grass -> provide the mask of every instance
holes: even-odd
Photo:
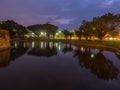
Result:
[[[81,40],[83,41],[70,41],[73,42],[74,45],[74,43],[80,45],[86,44],[96,46],[94,45],[99,46],[112,47],[119,49],[120,49],[120,41],[97,41],[99,40],[93,41],[87,41],[83,40],[85,41]]]
[[[92,41],[88,40],[90,41],[82,40],[81,41],[75,40],[71,40],[70,43],[71,43],[78,46],[83,46],[93,48],[99,48],[100,49],[112,51],[120,55],[120,41],[99,41],[101,40]]]

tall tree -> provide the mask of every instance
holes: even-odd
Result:
[[[12,36],[19,36],[20,34],[20,36],[25,34],[27,32],[26,29],[23,25],[21,25],[16,22],[12,20],[8,20],[6,21],[2,21],[0,27],[1,29],[5,29],[9,31],[11,37]]]
[[[39,37],[41,33],[41,31],[44,31],[44,28],[42,24],[37,24],[35,25],[31,25],[27,27],[27,28],[33,32]]]
[[[48,39],[50,35],[54,35],[53,36],[54,39],[56,32],[57,34],[58,28],[58,27],[52,24],[48,23],[42,25],[44,26],[44,27],[47,33],[47,35]]]
[[[65,29],[66,30],[62,31],[65,36],[66,40],[67,40],[70,34],[70,32],[69,31]]]
[[[79,40],[81,40],[82,34],[82,30],[75,30],[75,34],[76,34],[78,38],[79,36]]]
[[[94,25],[96,29],[95,32],[95,34],[101,41],[107,33],[114,31],[116,27],[120,25],[120,15],[118,14],[115,15],[111,13],[109,13],[104,15],[100,17],[98,17],[93,19]]]
[[[86,39],[87,41],[89,37],[90,40],[92,35],[93,37],[93,29],[92,31],[93,26],[92,22],[89,22],[84,20],[83,19],[82,24],[79,28],[79,29],[82,34]]]

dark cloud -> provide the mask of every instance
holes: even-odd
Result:
[[[118,13],[120,13],[120,9],[119,11],[120,5],[120,0],[103,0],[105,1],[99,0],[0,0],[0,20],[3,20],[12,19],[22,24],[27,25],[40,23],[44,23],[50,21],[50,22],[55,24],[59,26],[59,27],[74,28],[78,27],[83,19],[88,20],[92,20],[92,18],[97,16],[102,15],[109,12]]]

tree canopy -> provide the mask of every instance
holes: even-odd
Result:
[[[32,31],[38,36],[40,35],[41,31],[47,32],[46,33],[47,37],[49,38],[50,35],[53,35],[53,38],[58,30],[58,27],[52,24],[48,23],[45,24],[41,24],[33,25],[28,26],[27,28]]]
[[[82,24],[79,28],[79,32],[81,32],[84,37],[86,37],[87,40],[89,36],[90,39],[92,37],[90,36],[95,36],[99,38],[101,41],[105,36],[105,35],[109,33],[109,32],[113,32],[114,31],[116,27],[120,25],[120,15],[118,14],[117,14],[110,13],[106,14],[102,16],[98,17],[94,17],[92,21],[90,22],[83,20]]]
[[[23,35],[27,32],[25,26],[21,25],[22,24],[19,24],[16,22],[12,20],[8,20],[6,21],[2,21],[0,25],[0,26],[1,29],[5,29],[9,31],[11,37],[12,36],[19,36]]]

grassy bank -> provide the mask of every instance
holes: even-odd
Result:
[[[90,41],[80,40],[82,41],[74,40],[69,41],[73,44],[78,45],[87,45],[92,46],[105,47],[113,47],[119,49],[120,49],[120,41],[96,41],[98,40],[94,41]]]
[[[75,40],[71,40],[70,43],[75,45],[78,46],[82,46],[94,48],[99,48],[100,49],[112,51],[120,55],[120,41],[90,41],[80,40],[82,41]]]

